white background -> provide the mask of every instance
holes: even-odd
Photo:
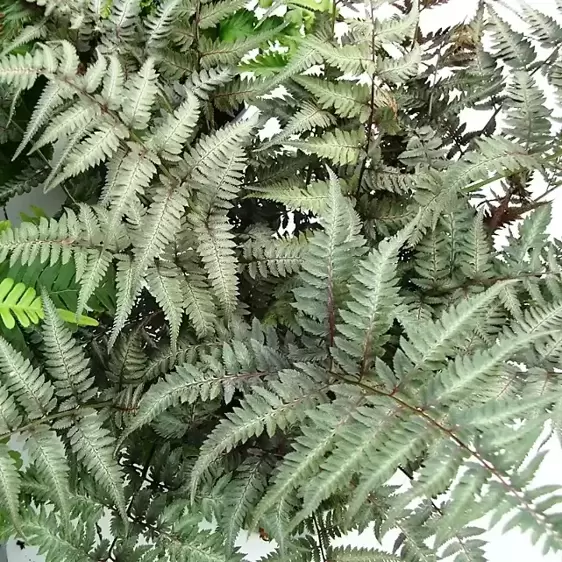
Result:
[[[489,544],[487,550],[487,557],[490,562],[562,562],[562,556],[551,554],[545,557],[541,553],[541,544],[532,545],[527,536],[513,530],[504,535],[501,534],[501,525],[488,532]],[[421,27],[424,31],[433,30],[460,22],[471,17],[476,10],[477,0],[451,0],[448,4],[422,13]],[[31,204],[41,206],[47,213],[57,211],[63,199],[61,195],[51,192],[48,196],[38,193],[27,194],[11,202],[7,209],[9,219],[16,219],[20,211],[28,211]],[[562,450],[557,440],[551,439],[547,446],[550,451],[537,475],[537,484],[562,484]],[[271,544],[261,541],[257,536],[240,537],[240,547],[250,560],[257,560],[271,548]],[[9,562],[38,562],[42,560],[31,548],[21,550],[13,541],[7,546]],[[339,542],[363,547],[380,548],[371,533],[366,532],[361,535],[353,534]],[[562,237],[562,192],[554,197],[554,218],[550,233],[557,237]],[[562,17],[556,14],[555,0],[528,0],[528,4],[562,21]],[[465,116],[470,130],[478,129],[487,121],[488,115],[472,112]],[[515,26],[523,26],[507,10],[499,8],[498,11]],[[556,114],[560,108],[555,107],[553,95],[549,95],[547,103]],[[392,546],[393,536],[381,546],[386,549]],[[513,8],[517,7],[517,0],[507,0],[506,4]]]

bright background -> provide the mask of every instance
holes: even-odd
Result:
[[[562,562],[562,556],[552,554],[545,556],[541,554],[541,544],[532,545],[528,537],[515,529],[502,536],[501,525],[488,532],[487,537],[489,543],[486,554],[489,562]],[[476,12],[477,0],[451,0],[447,4],[422,13],[421,26],[425,32],[435,30],[467,20]],[[48,214],[57,211],[64,200],[63,194],[51,192],[46,196],[39,192],[34,192],[16,198],[7,205],[8,218],[16,221],[21,211],[28,211],[31,205],[37,205],[45,210]],[[557,483],[562,486],[562,449],[557,439],[553,438],[547,444],[549,452],[536,477],[536,485]],[[257,560],[271,550],[271,544],[263,542],[257,535],[239,537],[239,545],[249,560]],[[42,558],[31,548],[20,549],[13,540],[7,546],[7,562],[42,562]],[[371,548],[381,548],[371,533],[365,532],[360,535],[353,533],[337,542],[343,544]],[[554,196],[553,224],[551,226],[551,234],[562,239],[562,191]],[[499,6],[494,2],[498,12],[506,19],[510,21],[515,29],[523,29],[525,24],[512,15],[510,8],[515,10],[518,4],[517,0],[506,0],[505,7]],[[562,17],[556,13],[556,0],[527,0],[527,3],[557,19],[562,23]],[[469,130],[477,130],[488,121],[489,113],[469,111],[465,117]],[[560,108],[556,107],[552,92],[547,92],[547,103],[555,116],[562,116]],[[395,535],[389,535],[382,548],[390,550],[395,539]],[[480,521],[480,525],[486,527],[486,521]],[[4,562],[0,551],[0,562]],[[562,9],[562,1],[558,1]]]

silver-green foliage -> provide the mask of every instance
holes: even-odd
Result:
[[[38,177],[46,191],[61,186],[68,195],[66,208],[55,216],[0,227],[0,259],[11,280],[2,306],[17,311],[28,279],[37,281],[36,322],[22,322],[18,339],[10,329],[0,335],[0,538],[16,536],[39,548],[49,561],[103,560],[237,562],[242,558],[235,545],[242,529],[276,540],[266,560],[320,562],[484,560],[485,533],[475,522],[487,515],[493,525],[524,530],[547,551],[562,552],[561,486],[536,484],[535,476],[545,457],[545,438],[562,436],[562,243],[547,236],[552,217],[547,195],[562,183],[558,164],[562,149],[542,87],[544,77],[562,100],[562,68],[557,60],[562,34],[556,21],[528,6],[522,9],[530,33],[516,32],[499,12],[482,4],[471,22],[427,36],[419,31],[417,2],[394,3],[394,17],[353,17],[339,39],[332,26],[342,15],[332,3],[287,2],[291,17],[283,23],[269,13],[259,20],[238,1],[40,0],[43,19],[6,49],[0,61],[0,82],[13,91],[17,123],[26,113],[17,100],[37,100],[13,145],[15,163],[24,162],[28,151],[42,163]],[[398,534],[393,550],[335,547],[334,537],[371,526],[380,542]],[[57,299],[74,298],[72,310],[97,317],[92,327],[59,315]],[[493,112],[483,130],[469,132],[459,118],[468,109]],[[6,201],[32,174],[24,172],[3,186]],[[279,124],[278,132],[266,140],[260,129],[271,119]],[[536,197],[529,184],[545,179],[546,192]],[[107,512],[112,516],[108,537],[98,524]],[[14,436],[23,444],[25,463],[13,448]],[[495,237],[505,226],[510,229],[501,246]],[[485,28],[492,33],[491,51],[483,40]],[[239,76],[250,66],[257,76]]]

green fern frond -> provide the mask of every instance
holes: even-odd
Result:
[[[294,291],[296,301],[295,307],[321,324],[320,333],[328,334],[330,347],[335,336],[337,311],[341,303],[343,288],[352,274],[355,259],[362,254],[364,241],[359,234],[359,223],[358,218],[349,201],[344,198],[339,182],[330,170],[330,181],[327,203],[321,214],[320,223],[323,229],[315,232],[309,239],[308,247],[300,274],[301,286]]]
[[[193,133],[199,114],[199,103],[196,97],[187,90],[187,99],[177,108],[173,115],[168,114],[162,124],[155,129],[148,142],[154,150],[168,160],[175,160],[182,151],[185,144]]]
[[[310,137],[306,140],[287,140],[284,144],[315,154],[323,158],[326,158],[339,165],[356,164],[359,159],[364,143],[364,129],[348,131],[343,131],[337,128],[335,131],[326,133],[319,137]]]
[[[9,433],[19,426],[22,419],[17,406],[13,398],[4,385],[0,385],[0,434]]]
[[[137,413],[121,437],[120,443],[134,432],[156,419],[158,415],[173,406],[184,403],[192,404],[197,400],[213,400],[221,396],[225,388],[232,387],[256,376],[243,373],[230,376],[224,373],[204,372],[189,364],[186,363],[177,367],[174,372],[167,375],[165,379],[161,380],[149,389],[140,402]]]
[[[322,213],[328,201],[329,195],[329,186],[325,181],[312,182],[307,186],[294,180],[288,180],[282,182],[274,183],[265,187],[257,186],[252,188],[255,190],[249,194],[250,197],[261,198],[277,202],[286,206],[289,210],[308,211],[318,214]]]
[[[370,111],[369,109],[370,95],[369,87],[365,85],[343,80],[335,82],[326,81],[325,79],[308,76],[295,77],[295,81],[302,86],[314,96],[318,105],[324,109],[331,109],[335,110],[336,114],[342,117],[354,117],[368,115]]]
[[[362,376],[368,371],[376,349],[382,343],[381,339],[389,329],[394,319],[394,312],[400,304],[397,283],[398,252],[415,225],[411,224],[406,230],[402,231],[388,241],[381,242],[378,249],[374,250],[358,264],[358,270],[349,289],[351,299],[347,303],[347,307],[339,312],[343,322],[337,325],[339,335],[334,338],[336,348],[333,352],[336,358],[347,372],[358,373]]]
[[[200,12],[198,22],[200,29],[205,29],[213,27],[218,23],[239,9],[244,7],[246,3],[244,0],[219,0],[214,2],[210,2],[203,5]]]
[[[238,265],[235,253],[236,245],[231,234],[232,226],[228,221],[227,217],[220,214],[213,214],[204,222],[200,220],[194,221],[194,229],[198,239],[198,251],[208,276],[211,287],[225,313],[230,314],[235,310],[238,300],[238,279],[237,275]]]
[[[498,56],[507,64],[513,67],[522,69],[526,67],[536,59],[536,52],[530,41],[522,34],[513,30],[509,24],[498,16],[498,15],[490,6],[486,6],[493,25],[493,30],[492,37],[494,42],[493,47]]]
[[[334,562],[400,562],[402,558],[386,552],[368,548],[360,548],[345,546],[332,548],[330,555]]]
[[[233,70],[227,66],[223,67],[204,69],[198,72],[193,72],[185,83],[185,88],[202,100],[207,100],[213,91],[221,86],[230,82],[234,76]]]

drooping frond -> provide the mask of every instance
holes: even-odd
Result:
[[[19,509],[19,496],[21,485],[20,476],[16,467],[16,463],[10,454],[10,449],[3,442],[0,446],[0,495],[4,507],[9,514],[13,522],[18,525],[20,520]]]
[[[148,289],[164,312],[165,316],[170,328],[171,347],[175,349],[183,317],[183,298],[182,285],[179,271],[175,268],[167,268],[164,266],[159,266],[148,269],[146,278]]]
[[[252,509],[265,488],[266,482],[266,476],[264,471],[267,467],[261,459],[249,459],[240,465],[234,474],[233,480],[227,485],[224,491],[223,517],[223,527],[225,531],[225,541],[227,549],[232,550],[234,544],[247,516],[251,514]]]
[[[69,499],[70,495],[68,480],[70,470],[67,462],[66,455],[65,446],[60,437],[53,431],[45,427],[41,427],[32,433],[27,439],[26,444],[30,457],[36,468],[40,477],[45,479],[50,488],[64,519],[67,520],[70,513]]]
[[[124,521],[127,520],[126,508],[121,470],[114,456],[114,441],[107,429],[103,427],[102,421],[97,413],[93,412],[77,420],[68,433],[71,448],[78,459],[97,482],[109,493]]]

